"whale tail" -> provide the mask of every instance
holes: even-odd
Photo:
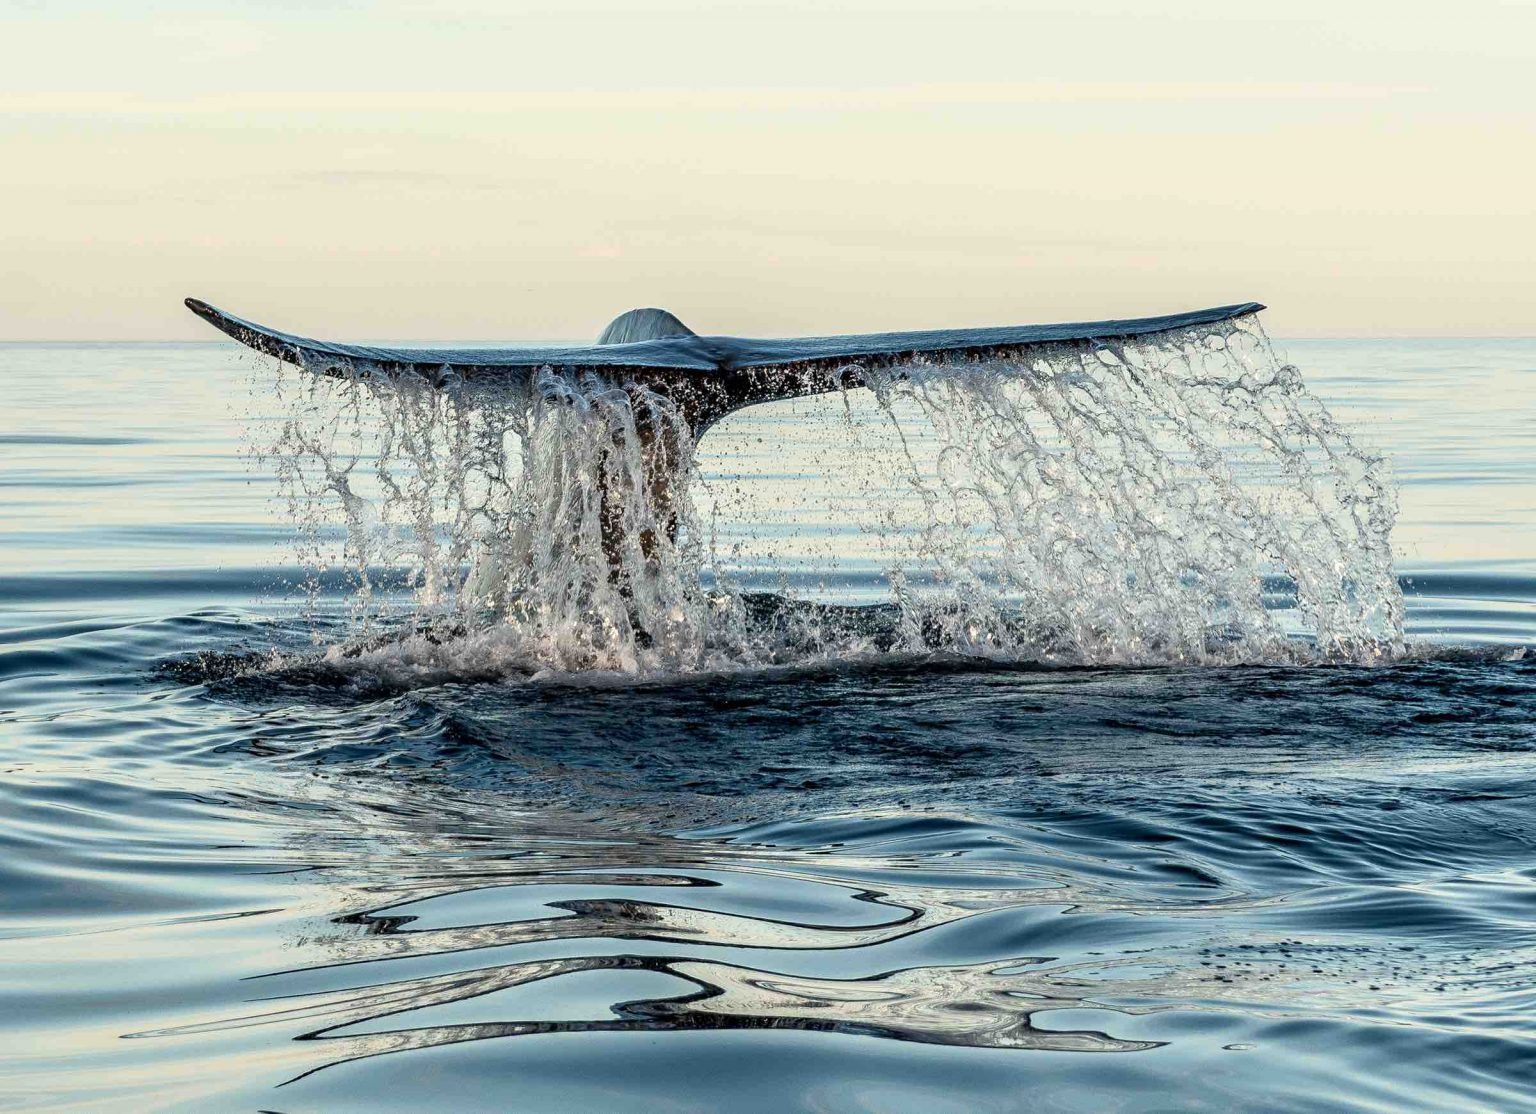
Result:
[[[657,418],[654,407],[633,403],[633,424],[639,444],[642,492],[602,488],[603,545],[622,588],[622,546],[636,540],[648,561],[658,546],[658,531],[675,536],[677,480],[692,463],[692,448],[704,431],[731,412],[759,403],[862,386],[870,372],[920,363],[929,367],[1015,359],[1052,347],[1106,344],[1183,333],[1255,314],[1265,307],[1251,302],[1167,316],[1058,324],[772,339],[698,335],[670,312],[655,308],[633,309],[612,320],[592,346],[478,349],[402,349],[327,342],[289,334],[233,316],[205,302],[188,297],[186,306],[218,329],[251,348],[315,373],[344,377],[411,375],[440,386],[453,382],[531,380],[545,369],[572,379],[608,381],[637,401],[646,391],[664,397],[682,423]],[[621,529],[627,505],[638,497],[660,512],[631,539]]]
[[[698,335],[670,312],[654,308],[633,309],[613,319],[593,345],[478,349],[402,349],[327,342],[290,334],[236,317],[193,297],[185,305],[218,329],[251,348],[314,372],[334,375],[415,373],[435,382],[460,379],[532,377],[543,368],[570,374],[595,374],[621,385],[634,383],[665,394],[681,405],[696,435],[736,409],[758,403],[863,385],[863,372],[912,362],[957,363],[1023,356],[1033,349],[1060,344],[1097,344],[1138,339],[1212,325],[1258,313],[1264,306],[1248,302],[1165,316],[1070,323],[769,339]]]

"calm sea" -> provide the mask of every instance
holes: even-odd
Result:
[[[246,460],[247,427],[269,424],[262,376],[225,345],[0,345],[0,1108],[80,1110],[417,1111],[1536,1110],[1536,340],[1286,342],[1284,346],[1334,412],[1394,460],[1402,507],[1396,542],[1414,650],[1404,661],[1368,668],[1055,669],[888,657],[665,682],[605,679],[389,686],[294,668],[266,678],[207,668],[340,631],[347,605],[338,595],[305,620],[272,476]],[[758,536],[805,537],[837,481],[814,468],[816,423],[769,409],[740,415],[703,444],[712,481],[772,474]],[[817,552],[839,558],[836,522]]]

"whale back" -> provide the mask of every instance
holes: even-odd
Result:
[[[690,337],[696,334],[671,313],[660,308],[637,308],[625,312],[608,324],[597,340],[598,345],[607,345],[680,337]]]

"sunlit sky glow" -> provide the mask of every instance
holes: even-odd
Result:
[[[1091,0],[559,2],[184,2],[146,4],[8,1],[0,9],[0,339],[207,339],[209,330],[179,306],[188,293],[289,330],[339,339],[546,340],[589,337],[629,305],[666,305],[699,331],[772,335],[1143,315],[1251,299],[1268,302],[1270,328],[1288,335],[1532,335],[1536,323],[1536,4],[1470,0],[1455,6],[1302,0],[1279,5]]]

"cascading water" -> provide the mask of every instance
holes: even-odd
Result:
[[[1359,449],[1248,318],[1121,343],[1077,342],[1038,347],[1010,359],[920,361],[849,372],[869,387],[876,407],[847,406],[850,474],[841,478],[871,532],[891,590],[881,623],[829,619],[830,612],[784,597],[765,603],[739,590],[696,506],[695,436],[678,402],[648,385],[546,369],[528,380],[384,375],[371,368],[284,384],[289,417],[268,453],[279,462],[310,566],[345,564],[357,581],[353,607],[363,627],[399,605],[376,587],[381,570],[410,570],[416,634],[332,648],[330,657],[437,675],[510,675],[550,671],[695,672],[822,658],[877,649],[1075,663],[1123,663],[1379,660],[1402,650],[1402,604],[1389,548],[1396,501],[1384,461]],[[322,528],[339,520],[346,530],[339,552],[325,542]]]

